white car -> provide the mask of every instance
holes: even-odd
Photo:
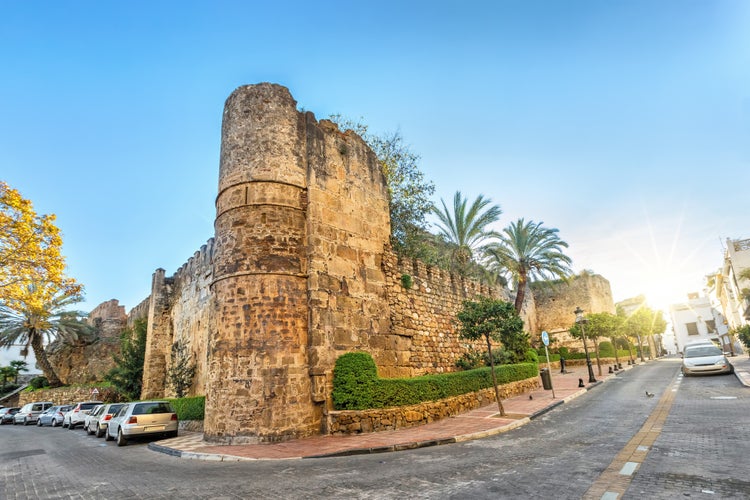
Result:
[[[178,433],[178,420],[177,415],[171,405],[165,401],[142,401],[124,404],[110,421],[105,436],[106,440],[117,439],[117,446],[124,446],[130,438],[136,437],[158,435],[168,437],[176,437]]]
[[[688,345],[684,348],[682,367],[682,372],[684,376],[703,374],[730,374],[735,370],[722,351],[714,345],[697,344],[695,345]]]
[[[82,426],[86,416],[94,407],[103,403],[102,401],[85,401],[78,403],[68,412],[65,415],[63,423],[63,427],[66,427],[71,430],[80,425]]]
[[[87,423],[84,424],[84,428],[89,435],[95,434],[98,439],[104,436],[110,420],[119,410],[124,405],[121,403],[111,403],[109,404],[101,405],[98,409],[87,417]]]

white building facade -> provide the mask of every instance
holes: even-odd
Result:
[[[750,269],[750,239],[742,240],[727,240],[727,245],[721,270],[717,275],[715,286],[717,301],[720,303],[729,328],[734,329],[750,324],[750,277],[746,277],[743,273]]]
[[[670,305],[670,312],[676,345],[679,352],[683,352],[685,344],[700,340],[709,340],[721,345],[726,353],[732,354],[734,348],[731,344],[728,333],[729,330],[721,310],[712,304],[710,298],[696,293],[688,294],[688,298],[686,302]]]

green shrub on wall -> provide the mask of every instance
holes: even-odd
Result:
[[[333,393],[333,402],[335,410],[359,410],[409,405],[456,396],[492,387],[492,379],[489,367],[485,367],[458,372],[397,379],[381,379],[377,377],[377,369],[370,355],[365,353],[348,353],[338,358],[334,370]],[[538,368],[536,363],[522,363],[496,367],[495,371],[499,385],[538,376]]]
[[[194,397],[187,397],[172,399],[169,400],[176,412],[179,420],[204,420],[205,400],[205,396],[196,396]]]
[[[377,368],[370,354],[359,352],[345,353],[337,359],[334,369],[333,378],[333,391],[332,396],[335,409],[360,409],[372,407],[372,387],[377,379]]]

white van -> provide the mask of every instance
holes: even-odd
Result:
[[[35,424],[41,413],[55,404],[52,402],[34,402],[24,405],[18,413],[14,417],[14,425],[19,424],[28,425]]]

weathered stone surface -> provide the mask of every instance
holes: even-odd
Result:
[[[117,392],[110,388],[105,388],[101,387],[97,388],[98,394],[92,394],[94,387],[63,387],[52,389],[42,389],[31,392],[21,391],[18,405],[21,406],[27,403],[41,401],[52,401],[55,405],[72,404],[84,401],[89,401],[93,400],[107,402],[119,402],[119,396]]]
[[[379,162],[363,140],[351,131],[341,132],[335,124],[298,111],[288,90],[277,85],[262,84],[238,88],[226,102],[222,132],[222,147],[214,238],[170,278],[160,268],[153,276],[151,296],[130,312],[148,316],[148,340],[142,398],[171,396],[166,377],[171,361],[171,344],[185,340],[198,369],[190,394],[206,394],[205,434],[208,440],[227,442],[275,441],[317,433],[329,427],[324,414],[331,409],[332,372],[339,355],[356,350],[372,353],[382,377],[409,376],[455,370],[455,362],[470,344],[457,337],[454,319],[464,300],[483,295],[511,300],[508,290],[488,287],[416,261],[401,262],[389,248],[390,226],[387,185]],[[522,312],[529,330],[535,333],[537,312],[531,293]],[[435,418],[435,413],[415,409],[410,419]],[[359,433],[385,425],[359,422],[355,426]],[[401,281],[404,274],[411,276],[413,287],[406,289]],[[581,293],[600,293],[593,286],[581,289]],[[393,423],[399,419],[391,415],[381,420]],[[593,299],[576,304],[586,308]]]
[[[564,346],[578,348],[581,344],[580,340],[573,339],[568,331],[575,321],[575,307],[580,307],[587,313],[597,313],[602,312],[615,313],[615,308],[611,292],[609,281],[599,275],[585,271],[565,282],[560,282],[536,289],[533,291],[536,304],[538,329],[534,331],[536,340],[543,329],[549,332],[556,340],[555,347]]]
[[[101,380],[102,376],[114,366],[113,355],[117,355],[120,351],[119,337],[126,324],[127,319],[124,306],[119,305],[118,300],[114,299],[101,304],[90,312],[86,322],[95,327],[95,336],[90,343],[83,343],[72,345],[56,342],[47,347],[48,358],[58,376],[66,384],[86,383]]]

